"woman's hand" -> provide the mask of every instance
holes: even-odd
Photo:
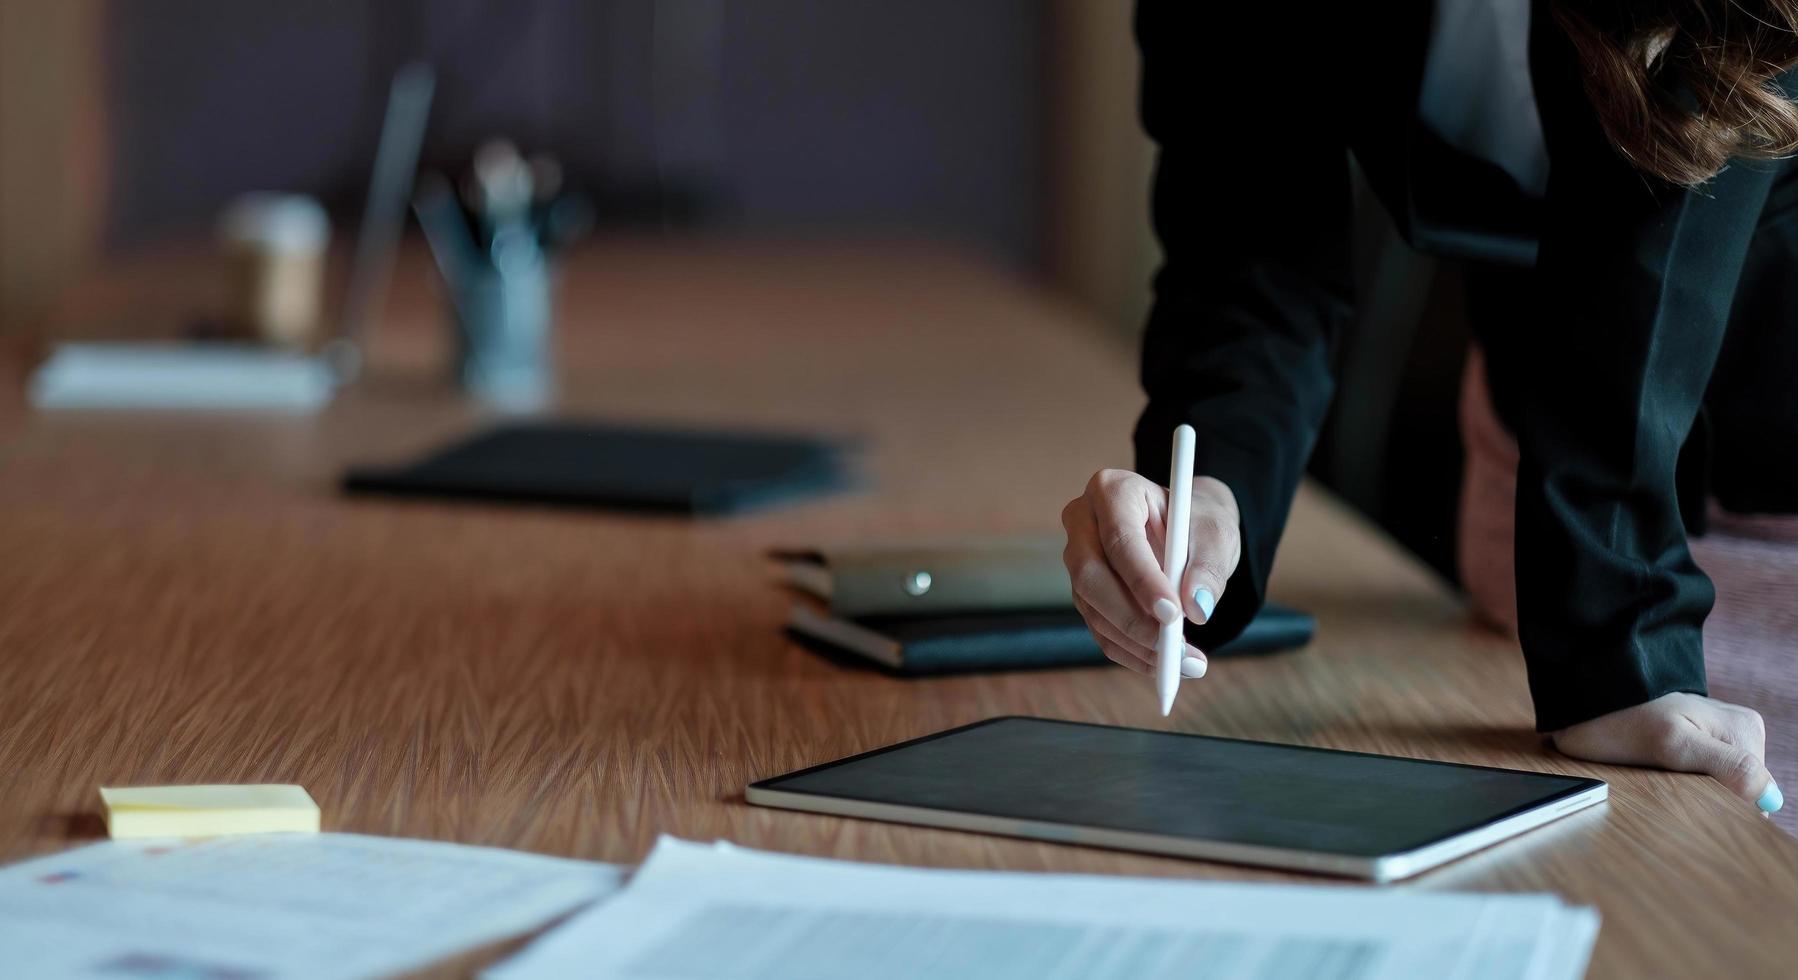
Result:
[[[1784,798],[1764,764],[1765,730],[1761,716],[1751,709],[1688,693],[1674,693],[1602,716],[1551,734],[1555,747],[1569,756],[1600,762],[1653,767],[1677,771],[1706,773],[1768,813],[1779,810]]]
[[[1233,493],[1219,480],[1197,476],[1193,482],[1188,568],[1177,594],[1161,566],[1170,491],[1132,472],[1112,469],[1096,473],[1081,496],[1069,502],[1061,516],[1069,539],[1063,557],[1071,580],[1076,605],[1106,655],[1114,662],[1143,674],[1154,675],[1159,624],[1176,620],[1182,615],[1202,625],[1211,614],[1240,558],[1239,514]],[[1204,676],[1206,655],[1187,643],[1181,670],[1188,677]]]

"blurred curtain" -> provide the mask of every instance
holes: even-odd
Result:
[[[1150,297],[1149,282],[1160,256],[1149,223],[1148,189],[1154,149],[1141,128],[1136,105],[1140,71],[1132,29],[1133,3],[1117,1],[1056,0],[1053,6],[1050,170],[1046,249],[1048,271],[1058,286],[1097,313],[1123,336],[1133,337],[1143,328]]]
[[[104,200],[101,0],[8,0],[0,5],[0,335],[26,330],[58,291],[68,284],[91,259],[97,246]]]

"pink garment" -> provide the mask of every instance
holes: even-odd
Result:
[[[1772,819],[1788,831],[1798,835],[1798,809],[1792,789],[1798,788],[1798,517],[1732,515],[1711,504],[1708,533],[1690,539],[1693,558],[1713,581],[1718,599],[1702,630],[1710,696],[1758,710],[1767,724],[1767,765],[1788,797],[1787,806]],[[1514,565],[1514,514],[1518,448],[1492,410],[1481,352],[1476,347],[1468,360],[1461,388],[1460,425],[1466,450],[1456,560],[1475,615],[1513,637],[1517,623]]]

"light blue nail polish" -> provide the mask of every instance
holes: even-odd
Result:
[[[1195,591],[1193,595],[1194,604],[1198,607],[1205,621],[1209,622],[1216,604],[1216,599],[1211,591],[1200,586]]]
[[[1775,781],[1770,780],[1765,789],[1757,801],[1757,806],[1764,812],[1770,814],[1779,811],[1783,806],[1784,800],[1783,793]]]

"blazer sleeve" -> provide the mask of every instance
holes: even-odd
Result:
[[[1142,350],[1141,381],[1149,399],[1134,434],[1137,470],[1167,486],[1172,429],[1186,421],[1197,430],[1197,471],[1228,484],[1241,510],[1242,558],[1208,624],[1188,627],[1189,638],[1202,649],[1213,649],[1238,635],[1262,605],[1277,544],[1334,388],[1333,345],[1351,316],[1350,216],[1351,194],[1346,143],[1332,111],[1316,109],[1315,74],[1264,69],[1284,58],[1303,64],[1308,55],[1266,30],[1235,29],[1221,20],[1232,15],[1206,4],[1192,29],[1180,22],[1196,8],[1183,0],[1140,0],[1135,27],[1142,58],[1141,113],[1145,128],[1158,147],[1152,194],[1152,218],[1163,252]],[[1220,50],[1216,39],[1269,50]]]
[[[1608,143],[1581,89],[1576,55],[1545,10],[1537,9],[1533,71],[1552,165],[1532,305],[1538,314],[1485,337],[1495,398],[1520,447],[1516,516],[1516,569],[1520,635],[1540,730],[1551,731],[1673,692],[1705,692],[1701,628],[1714,592],[1688,551],[1675,475],[1718,356],[1736,284],[1778,165],[1737,162],[1698,189],[1684,189],[1642,175]]]

